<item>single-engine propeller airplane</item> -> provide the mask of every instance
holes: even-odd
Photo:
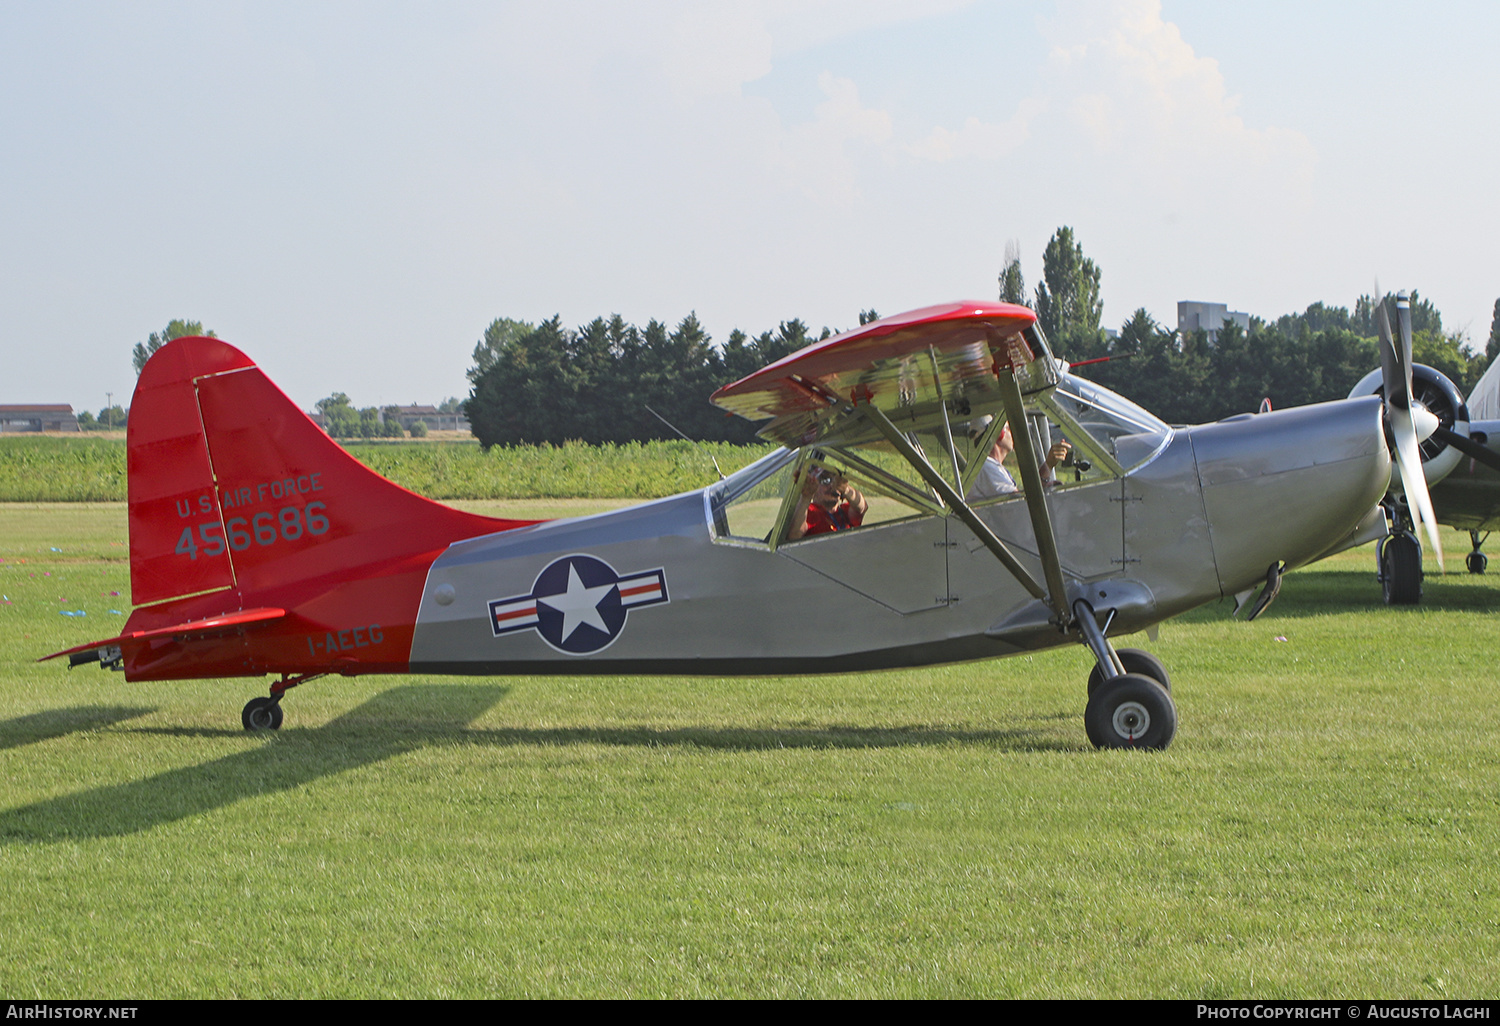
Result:
[[[1468,531],[1472,547],[1465,560],[1470,573],[1484,573],[1488,561],[1480,546],[1489,532],[1500,526],[1500,419],[1474,419],[1459,387],[1437,369],[1411,362],[1412,338],[1409,296],[1398,294],[1396,304],[1400,351],[1396,349],[1384,303],[1378,304],[1377,323],[1381,334],[1382,370],[1372,371],[1352,388],[1350,398],[1383,393],[1392,371],[1387,354],[1395,355],[1410,371],[1404,407],[1398,395],[1395,416],[1412,421],[1423,479],[1430,492],[1430,507],[1423,511],[1420,498],[1411,503],[1402,485],[1407,476],[1393,474],[1390,489],[1382,503],[1388,522],[1388,532],[1377,547],[1377,575],[1387,604],[1416,604],[1422,596],[1423,552],[1417,533],[1418,522],[1426,524],[1440,566],[1443,558],[1434,525],[1442,524]],[[1477,385],[1475,399],[1483,393],[1488,413],[1498,412],[1496,399],[1500,399],[1500,363],[1498,359]]]
[[[1097,747],[1166,747],[1178,723],[1166,669],[1150,654],[1110,642],[1223,596],[1257,597],[1252,617],[1275,597],[1283,571],[1380,535],[1391,468],[1379,398],[1364,397],[1174,429],[1129,401],[1072,375],[1051,353],[1030,309],[999,302],[957,302],[890,317],[812,345],[714,393],[715,404],[754,421],[783,448],[700,490],[594,516],[545,522],[497,520],[454,510],[411,493],[359,464],[309,420],[244,354],[216,338],[180,338],[157,351],[140,375],[127,432],[132,611],[122,635],[50,655],[121,670],[130,681],[277,675],[268,695],[249,701],[241,718],[249,730],[279,728],[286,691],[326,674],[744,674],[840,672],[977,660],[1081,642],[1093,656],[1084,727]],[[1411,434],[1396,404],[1410,389],[1387,387],[1387,421]],[[987,460],[1013,446],[1015,474],[986,472]],[[826,486],[831,516],[811,515]]]

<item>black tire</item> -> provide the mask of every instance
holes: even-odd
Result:
[[[1135,674],[1147,677],[1155,681],[1170,694],[1171,690],[1170,679],[1165,667],[1155,656],[1144,650],[1132,648],[1123,648],[1115,650],[1128,674]],[[1090,672],[1087,684],[1087,692],[1090,697],[1105,678],[1097,663]]]
[[[1423,572],[1421,547],[1416,538],[1406,533],[1391,535],[1380,550],[1382,584],[1385,604],[1394,605],[1409,605],[1418,603],[1422,595]]]
[[[283,720],[283,713],[278,700],[267,697],[259,697],[248,701],[242,712],[242,724],[247,731],[277,730],[281,727]]]
[[[1137,748],[1164,749],[1172,742],[1177,726],[1177,712],[1170,694],[1150,678],[1135,673],[1106,680],[1089,699],[1084,718],[1086,731],[1090,741],[1098,748]]]
[[[1477,551],[1473,551],[1466,556],[1466,567],[1469,573],[1474,574],[1483,574],[1487,568],[1487,557],[1483,552]]]

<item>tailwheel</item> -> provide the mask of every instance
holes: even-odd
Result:
[[[258,697],[251,700],[246,704],[242,712],[242,722],[245,729],[254,732],[279,729],[283,721],[283,711],[280,706],[278,697]]]
[[[1098,748],[1141,748],[1164,749],[1172,742],[1177,726],[1177,712],[1170,694],[1152,678],[1136,673],[1129,673],[1102,682],[1090,695],[1084,718],[1086,731],[1091,742]]]
[[[1163,663],[1152,654],[1144,650],[1132,648],[1120,648],[1115,651],[1127,674],[1134,674],[1146,677],[1154,681],[1170,694],[1171,690],[1170,678]],[[1100,684],[1106,679],[1105,674],[1096,663],[1089,675],[1087,686],[1087,695],[1092,696]]]

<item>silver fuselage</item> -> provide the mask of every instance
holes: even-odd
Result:
[[[431,566],[410,650],[412,672],[491,674],[642,672],[724,674],[835,671],[961,661],[1001,656],[1075,641],[1058,628],[1050,608],[1027,592],[957,517],[928,515],[783,544],[773,549],[716,537],[708,489],[595,516],[546,523],[455,543]],[[1368,535],[1391,473],[1378,400],[1371,396],[1172,430],[1155,455],[1122,477],[1047,494],[1069,599],[1085,598],[1101,613],[1114,610],[1110,635],[1130,634],[1195,607],[1250,589],[1275,564],[1297,567]],[[576,655],[526,626],[543,571],[569,556],[589,557],[609,567],[633,597],[606,644]],[[1043,574],[1026,502],[1018,498],[978,508],[983,519],[1037,578]],[[577,632],[606,586],[583,581],[567,627]]]

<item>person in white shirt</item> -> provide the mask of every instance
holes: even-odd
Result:
[[[966,500],[971,502],[1017,492],[1020,490],[1013,477],[1002,465],[1014,449],[1014,440],[1008,422],[997,437],[977,476],[969,488]],[[1054,483],[1053,469],[1067,458],[1072,445],[1064,440],[1058,440],[1050,449],[1041,468],[1044,485]],[[990,425],[992,418],[985,416],[970,421],[968,432],[971,442],[977,442]]]

